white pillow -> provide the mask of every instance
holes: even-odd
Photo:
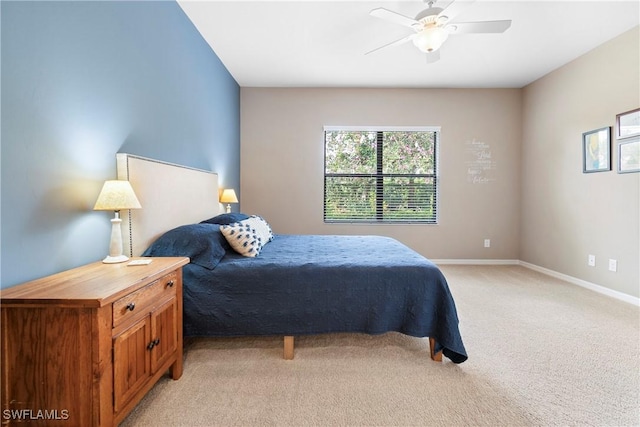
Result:
[[[239,222],[248,224],[257,231],[258,235],[262,238],[263,245],[273,240],[273,233],[271,228],[269,224],[261,217],[256,215],[252,215],[247,219]]]
[[[248,223],[246,223],[247,219],[242,221],[227,225],[221,225],[220,230],[232,248],[238,253],[247,257],[257,257],[265,243],[255,228],[254,228]]]

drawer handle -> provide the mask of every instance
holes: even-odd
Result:
[[[126,309],[130,311],[133,311],[135,308],[135,303],[133,302],[131,302],[127,304]]]
[[[174,281],[172,280],[167,283],[167,287],[168,287],[172,288],[174,285]]]

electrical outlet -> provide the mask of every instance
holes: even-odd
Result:
[[[590,255],[592,254],[588,255],[588,266],[595,267],[596,263],[596,259],[595,255]]]
[[[616,272],[617,270],[617,260],[611,259],[609,259],[609,271]]]
[[[484,246],[485,248],[489,248],[491,244],[491,243],[490,239],[484,239]]]

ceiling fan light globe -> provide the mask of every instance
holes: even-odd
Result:
[[[430,26],[419,32],[413,40],[414,45],[421,51],[426,53],[438,50],[447,39],[450,34],[444,28],[437,26]]]

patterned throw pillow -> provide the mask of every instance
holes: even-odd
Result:
[[[220,226],[220,230],[232,248],[238,253],[247,257],[258,257],[264,243],[257,230],[244,220],[236,223]]]
[[[273,233],[271,228],[269,224],[261,217],[256,215],[252,215],[247,219],[240,222],[247,223],[256,230],[258,234],[262,239],[263,245],[273,240]]]

